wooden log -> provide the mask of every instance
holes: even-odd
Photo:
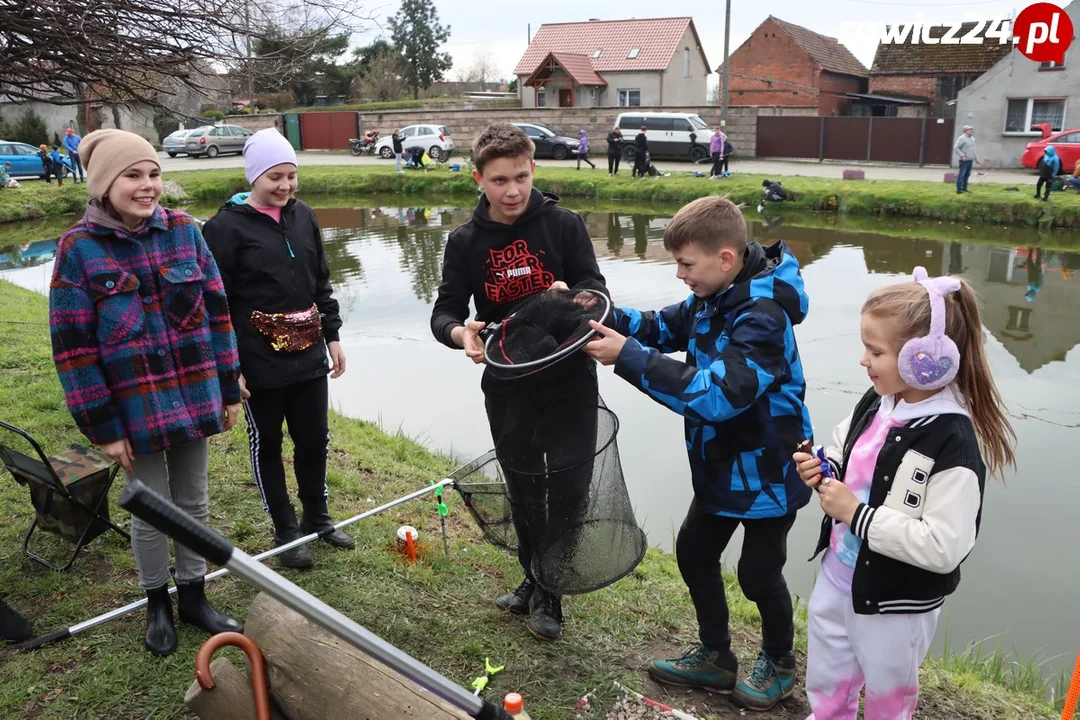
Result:
[[[265,659],[274,702],[292,720],[322,720],[333,717],[360,720],[379,720],[413,718],[428,720],[465,720],[470,716],[375,659],[368,656],[265,594],[260,592],[253,602],[245,622],[245,634],[258,644]]]
[[[211,690],[203,690],[197,681],[193,681],[185,695],[184,702],[193,714],[202,720],[256,720],[254,696],[250,678],[235,666],[227,657],[219,656],[212,660],[210,666],[215,688]],[[273,710],[272,715],[273,720],[287,720],[279,713]]]

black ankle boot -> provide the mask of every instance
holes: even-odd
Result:
[[[179,620],[200,627],[212,635],[224,632],[243,633],[243,626],[240,622],[219,613],[210,605],[205,595],[205,582],[203,578],[196,581],[181,583],[177,582],[177,605]]]
[[[177,649],[177,636],[172,613],[172,602],[168,592],[168,582],[158,588],[146,590],[147,600],[147,629],[144,644],[151,654],[158,656],[166,656],[172,654]]]
[[[303,515],[299,531],[304,535],[331,530],[328,534],[324,535],[319,539],[337,548],[351,550],[355,549],[355,540],[339,529],[332,529],[334,524],[328,513],[327,504],[325,498],[320,500],[303,502]]]
[[[530,601],[530,615],[527,625],[528,631],[540,640],[549,641],[556,640],[561,635],[563,620],[561,601],[561,597],[553,594],[542,588],[538,587],[534,592]]]
[[[495,602],[497,606],[514,614],[524,614],[528,613],[530,600],[536,588],[536,581],[527,575],[520,585],[514,590],[498,597]]]
[[[271,514],[275,528],[275,546],[281,546],[298,539],[303,536],[298,526],[294,508],[290,505]],[[314,566],[314,559],[310,550],[306,545],[300,545],[277,556],[284,567],[295,569],[306,569]]]
[[[19,642],[30,637],[32,633],[31,624],[19,613],[0,599],[0,640],[8,642]]]

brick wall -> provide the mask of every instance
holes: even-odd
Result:
[[[850,99],[846,97],[846,93],[866,93],[867,79],[822,70],[817,80],[817,85],[821,91],[818,100],[819,114],[825,116],[849,114]]]
[[[729,57],[729,103],[738,105],[779,106],[798,106],[817,105],[819,92],[816,83],[817,66],[805,51],[800,47],[771,19],[765,22]]]
[[[636,112],[678,112],[697,113],[710,127],[720,122],[720,106],[693,106],[688,107],[582,108],[533,108],[431,111],[416,109],[361,113],[360,122],[361,132],[374,128],[385,134],[404,126],[421,123],[444,125],[450,128],[458,154],[466,154],[484,127],[491,122],[537,122],[575,138],[579,129],[585,129],[596,152],[606,152],[603,142],[620,112],[632,110]],[[761,115],[818,115],[816,106],[786,107],[751,107],[730,105],[725,130],[740,156],[753,157],[756,146],[757,117]],[[229,116],[226,121],[255,131],[280,124],[280,115]],[[700,141],[707,142],[707,133]]]
[[[869,93],[874,94],[898,94],[925,98],[931,100],[935,99],[937,94],[937,77],[932,77],[904,74],[891,75],[879,74],[873,74],[870,78]]]

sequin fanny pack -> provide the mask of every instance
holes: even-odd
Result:
[[[256,310],[251,313],[251,324],[265,336],[276,352],[297,352],[307,350],[318,342],[322,335],[322,315],[314,303],[310,308],[284,313],[266,313]]]

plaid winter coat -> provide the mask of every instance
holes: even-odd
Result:
[[[223,406],[240,403],[238,355],[223,285],[216,264],[194,220],[185,213],[159,208],[137,233],[95,225],[85,217],[61,236],[50,287],[50,324],[54,359],[68,407],[79,428],[91,442],[100,445],[128,437],[135,455],[149,454],[224,431]]]

